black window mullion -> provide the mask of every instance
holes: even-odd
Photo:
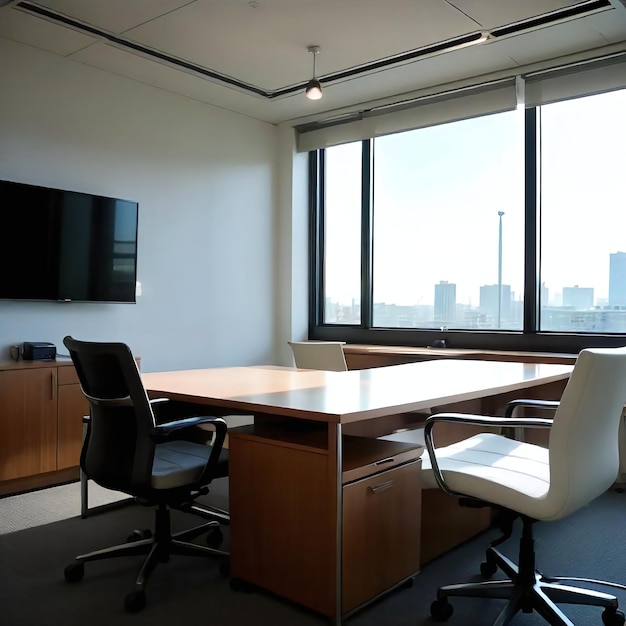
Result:
[[[372,328],[373,320],[373,192],[373,140],[363,140],[362,145],[362,154],[361,217],[361,327],[368,329]]]
[[[325,234],[324,221],[325,177],[324,172],[325,154],[323,150],[309,152],[309,217],[310,221],[309,228],[310,261],[309,274],[309,281],[311,297],[309,299],[309,336],[313,335],[314,329],[324,323],[324,240]]]
[[[525,243],[524,286],[524,302],[523,331],[525,335],[538,332],[538,314],[540,287],[539,279],[538,214],[538,145],[537,124],[538,108],[529,108],[525,112]]]

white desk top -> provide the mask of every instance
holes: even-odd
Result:
[[[344,372],[332,372],[261,366],[203,369],[141,374],[144,384],[152,396],[164,395],[168,397],[246,412],[268,413],[335,423],[346,423],[417,410],[519,390],[569,378],[573,365],[520,363],[470,360],[435,360],[431,361]]]

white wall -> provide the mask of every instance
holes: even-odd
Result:
[[[276,272],[281,287],[278,291],[278,308],[276,320],[277,356],[280,362],[285,365],[293,365],[293,354],[286,341],[291,340],[306,340],[308,336],[309,282],[309,221],[308,198],[308,153],[296,153],[295,148],[295,139],[292,127],[284,125],[279,128],[279,139],[278,164],[280,181],[278,203],[280,217],[278,230],[279,244],[278,266]]]
[[[101,71],[0,38],[0,178],[139,201],[138,274],[143,293],[137,304],[25,303],[0,300],[0,359],[8,356],[8,345],[25,341],[51,341],[63,352],[62,338],[68,334],[84,339],[125,341],[142,359],[143,371],[276,362],[277,238],[278,129],[272,126]],[[15,236],[27,241],[27,233],[0,233],[0,237]]]

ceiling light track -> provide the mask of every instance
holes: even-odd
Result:
[[[554,25],[560,22],[565,22],[580,17],[589,15],[595,12],[603,11],[614,7],[609,0],[589,0],[588,2],[584,2],[568,8],[562,9],[500,28],[493,29],[491,33],[495,39],[520,33],[550,25]]]

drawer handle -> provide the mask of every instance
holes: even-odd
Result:
[[[395,481],[394,480],[390,480],[375,486],[371,486],[370,485],[369,490],[374,494],[384,491],[392,487],[393,487]]]
[[[375,465],[381,465],[394,462],[394,458],[392,457],[388,457],[390,458],[383,459],[375,462]]]

